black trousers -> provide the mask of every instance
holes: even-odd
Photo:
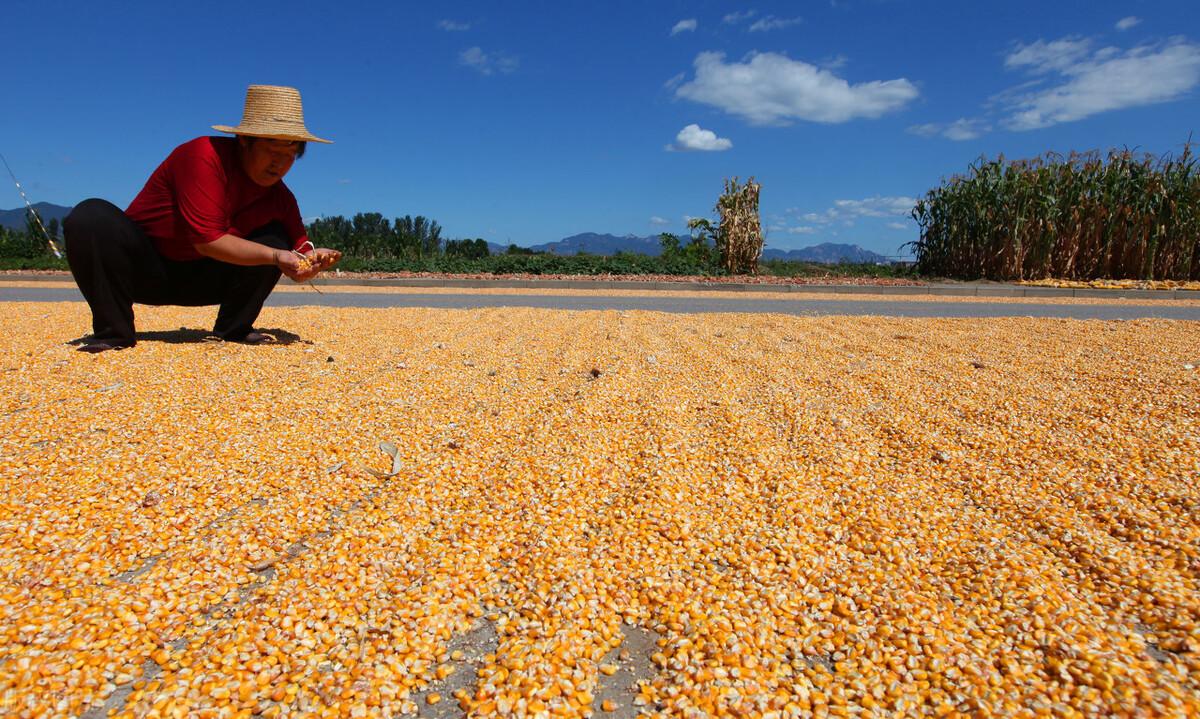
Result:
[[[227,340],[240,340],[250,332],[263,304],[281,276],[280,270],[273,266],[239,266],[207,258],[190,261],[176,261],[163,257],[146,234],[115,205],[100,199],[88,199],[76,206],[66,218],[63,226],[67,259],[74,278],[92,311],[94,340],[116,345],[131,346],[136,343],[133,304],[199,306],[220,305],[213,332]],[[284,226],[276,221],[250,233],[247,239],[281,250],[292,249]]]

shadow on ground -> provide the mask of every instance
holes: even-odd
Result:
[[[221,342],[220,338],[208,330],[181,327],[177,330],[150,331],[138,332],[136,336],[138,342],[161,342],[169,344],[189,344],[209,342]],[[262,328],[255,331],[272,336],[275,339],[261,344],[272,345],[312,344],[312,340],[307,340],[292,332],[278,328]],[[86,344],[91,338],[91,334],[68,341],[64,344],[77,346]]]

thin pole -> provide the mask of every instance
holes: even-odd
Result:
[[[3,155],[0,153],[0,158],[17,188],[27,208],[27,213],[31,215],[45,237],[52,252],[57,259],[62,259],[63,255],[56,245],[48,232],[42,223],[40,216],[33,207],[29,199]]]

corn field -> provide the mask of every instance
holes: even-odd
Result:
[[[954,177],[919,200],[911,214],[920,226],[920,238],[911,244],[921,274],[970,279],[1020,280],[1031,279],[1107,279],[1200,280],[1200,175],[1189,142],[1179,157],[1138,155],[1128,150],[1071,154],[1067,159],[1053,152],[1034,159],[1005,163],[1004,158],[977,161],[966,176]]]
[[[743,185],[735,178],[725,180],[725,191],[718,200],[716,208],[720,215],[719,230],[715,236],[723,268],[731,274],[757,274],[759,260],[762,254],[764,241],[761,229],[759,210],[759,197],[761,186],[751,177]]]

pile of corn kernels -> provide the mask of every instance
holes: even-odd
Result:
[[[281,341],[253,347],[206,340],[213,309],[139,308],[140,343],[132,349],[87,356],[65,343],[88,330],[85,304],[10,304],[0,343],[0,712],[7,716],[632,716],[1197,716],[1200,697],[1200,325],[1173,321],[961,320],[490,310],[267,309],[259,323]]]

